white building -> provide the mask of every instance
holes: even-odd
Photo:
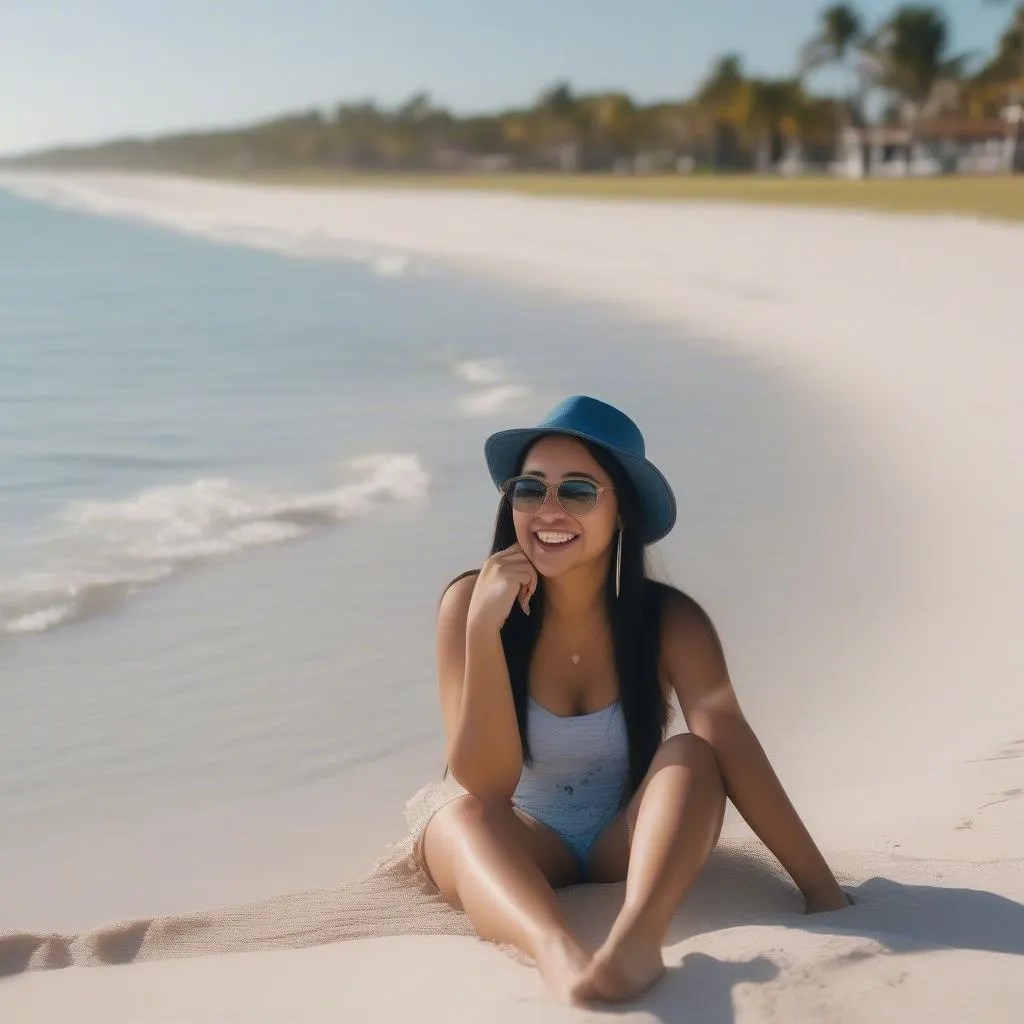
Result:
[[[879,126],[846,129],[842,134],[834,170],[836,174],[852,178],[926,176],[946,174],[1000,174],[1024,171],[1024,107],[1016,105],[1006,108],[1002,120],[948,120],[921,122],[916,128]]]

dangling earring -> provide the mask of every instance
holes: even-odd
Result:
[[[618,534],[615,575],[615,593],[617,599],[620,595],[621,573],[622,541],[622,530],[620,526]]]

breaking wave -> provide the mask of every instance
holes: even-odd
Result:
[[[280,493],[222,478],[198,479],[185,484],[146,489],[122,500],[73,502],[57,516],[50,534],[40,543],[38,554],[45,566],[0,581],[0,634],[40,632],[106,609],[141,588],[170,577],[188,565],[235,555],[248,549],[284,543],[302,537],[314,529],[363,516],[388,503],[413,501],[426,497],[429,478],[416,455],[409,454],[366,455],[345,464],[355,479],[330,489],[303,493]]]

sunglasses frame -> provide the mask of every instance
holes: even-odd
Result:
[[[515,512],[516,510],[509,493],[510,487],[519,481],[526,480],[539,484],[545,488],[544,497],[537,509],[525,514],[535,514],[543,508],[552,492],[559,507],[569,516],[578,517],[590,514],[597,508],[602,493],[615,490],[614,486],[605,486],[599,485],[588,479],[570,477],[557,482],[550,483],[542,478],[528,474],[522,474],[505,481],[501,486],[501,491]],[[593,487],[595,491],[594,505],[584,512],[574,512],[567,509],[562,503],[558,493],[559,488],[564,484],[575,482],[588,484]]]

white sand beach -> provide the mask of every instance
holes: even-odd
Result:
[[[270,188],[141,175],[11,175],[0,186],[54,203],[303,257],[362,259],[389,275],[419,263],[445,265],[524,292],[547,292],[640,321],[682,327],[720,356],[809,394],[857,463],[828,465],[803,491],[778,492],[770,461],[721,463],[710,478],[743,481],[744,504],[720,506],[720,520],[743,524],[732,532],[687,527],[687,480],[672,479],[682,503],[674,553],[701,539],[690,559],[723,638],[739,698],[799,812],[856,904],[840,912],[804,918],[797,892],[763,859],[743,820],[728,815],[720,849],[679,913],[665,952],[668,975],[654,992],[617,1014],[622,1020],[754,1024],[769,1021],[901,1022],[1017,1024],[1024,1019],[1024,603],[1024,286],[1024,226],[960,219],[733,205],[548,199],[453,192]],[[281,895],[246,918],[244,910],[110,928],[103,919],[77,940],[0,937],[0,1021],[99,1022],[572,1021],[600,1013],[546,1004],[535,973],[503,952],[458,932],[463,929],[404,876],[399,846],[381,914],[361,899],[353,870],[397,818],[392,777],[386,807],[361,798],[360,814],[375,816],[333,891]],[[565,894],[571,915],[597,935],[619,889],[583,887]],[[703,438],[680,435],[678,445],[699,454]],[[402,909],[405,896],[418,901],[412,922]],[[276,835],[275,849],[288,858],[287,835]],[[620,359],[630,360],[630,338],[622,337]],[[354,924],[331,910],[356,908]],[[189,947],[207,955],[174,958]]]

